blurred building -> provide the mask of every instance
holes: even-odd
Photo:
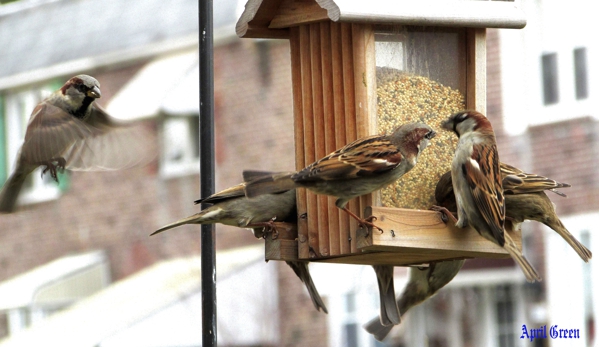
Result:
[[[162,336],[142,340],[145,345],[198,345],[199,341],[187,337],[200,334],[197,290],[199,279],[195,257],[200,253],[199,226],[182,227],[154,237],[147,237],[155,228],[199,211],[191,202],[199,197],[198,104],[198,9],[196,0],[157,1],[25,0],[0,7],[0,182],[9,175],[33,105],[77,73],[91,74],[102,83],[102,97],[99,101],[114,117],[140,120],[154,132],[160,151],[151,166],[116,172],[71,172],[62,177],[59,186],[32,173],[16,213],[0,216],[0,293],[22,293],[13,299],[2,297],[0,328],[3,336],[12,335],[5,345],[23,345],[27,339],[42,336],[48,341],[67,341],[60,329],[70,329],[76,320],[102,325],[101,329],[86,331],[87,338],[67,340],[75,346],[128,346],[140,336]],[[599,267],[583,263],[559,236],[537,223],[524,224],[525,252],[545,281],[530,286],[512,261],[471,260],[454,280],[433,299],[412,309],[384,343],[378,343],[360,327],[379,312],[374,271],[364,266],[311,264],[314,280],[329,309],[328,315],[315,311],[301,282],[283,263],[258,261],[255,253],[222,251],[263,244],[244,229],[217,226],[218,269],[218,301],[219,341],[226,346],[521,346],[533,344],[520,338],[523,324],[533,327],[555,324],[580,330],[581,338],[575,345],[594,345],[599,299],[590,288],[599,280]],[[598,48],[587,26],[591,19],[566,18],[557,1],[522,1],[529,20],[524,30],[488,30],[488,58],[487,112],[497,131],[502,161],[571,184],[567,199],[550,195],[569,230],[591,250],[598,249],[599,237],[593,237],[598,210],[597,153],[596,91],[591,86],[599,80],[592,62]],[[239,183],[242,169],[288,170],[294,167],[293,130],[289,46],[286,40],[236,39],[233,28],[246,1],[215,0],[215,115],[217,190]],[[80,267],[98,269],[101,280],[71,281],[71,288],[81,288],[81,283],[96,283],[95,287],[78,291],[58,304],[49,296],[39,297],[39,289],[80,272]],[[164,271],[197,273],[197,282],[186,277],[174,282],[172,290],[151,296],[140,295],[169,280]],[[109,298],[130,298],[139,290],[139,301],[122,312],[129,321],[115,321],[120,309],[103,303]],[[399,292],[407,280],[405,268],[396,268],[396,288]],[[569,340],[538,340],[534,346],[571,345]],[[577,15],[590,16],[589,4],[576,1]],[[36,302],[53,303],[27,311]],[[71,258],[88,259],[72,265]],[[163,338],[177,331],[177,338]]]

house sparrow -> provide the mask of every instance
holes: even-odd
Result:
[[[540,281],[540,277],[536,271],[523,255],[509,235],[504,232],[505,208],[502,180],[500,173],[499,161],[495,137],[491,124],[485,116],[475,111],[464,111],[454,114],[442,124],[442,128],[455,132],[459,139],[452,164],[451,171],[454,192],[456,196],[458,218],[455,225],[460,228],[470,225],[482,236],[504,248],[518,264],[529,282]],[[455,219],[449,212],[448,217]]]
[[[409,280],[402,293],[397,298],[397,305],[402,316],[411,308],[423,302],[435,294],[455,277],[464,264],[465,260],[453,260],[435,263],[431,263],[428,267],[410,267],[409,272]],[[377,316],[364,325],[365,330],[373,335],[378,341],[382,341],[389,333],[394,325],[383,325]]]
[[[578,254],[587,263],[592,257],[592,253],[573,236],[564,226],[557,215],[553,204],[543,190],[549,190],[562,196],[566,195],[555,190],[571,186],[539,175],[526,173],[509,165],[501,163],[501,172],[503,179],[503,186],[511,190],[504,190],[504,195],[506,211],[506,218],[511,219],[516,226],[526,220],[533,220],[543,223],[558,233]],[[435,193],[435,198],[438,204],[453,212],[457,211],[450,172],[446,172],[439,180]],[[522,182],[516,187],[510,187],[514,181],[510,179],[514,172],[520,172]],[[511,170],[504,170],[504,167]]]
[[[362,219],[346,208],[349,200],[372,192],[391,184],[416,165],[419,154],[426,148],[429,142],[436,134],[428,125],[421,123],[411,123],[400,126],[390,135],[376,135],[359,139],[315,162],[298,172],[281,173],[256,179],[254,171],[244,171],[244,179],[247,183],[246,188],[246,196],[251,197],[302,187],[309,189],[318,194],[328,195],[337,197],[335,205],[357,220],[361,225],[382,230],[372,223],[373,217]],[[400,317],[396,304],[392,277],[393,266],[379,266],[374,268],[379,286],[381,301],[381,323],[386,324],[399,324]]]
[[[99,81],[90,76],[78,75],[67,81],[61,88],[39,103],[32,112],[26,131],[24,141],[19,151],[14,171],[5,183],[0,194],[0,212],[12,212],[19,193],[27,176],[39,166],[45,166],[42,175],[47,172],[58,182],[57,172],[66,168],[70,170],[105,170],[127,168],[147,160],[154,154],[144,149],[146,144],[136,142],[149,138],[142,127],[133,127],[131,123],[122,123],[111,117],[93,101],[101,96]]]
[[[556,232],[573,248],[583,261],[588,262],[592,257],[591,251],[583,245],[568,231],[559,218],[556,213],[554,205],[545,193],[543,191],[539,192],[511,195],[505,194],[506,217],[511,218],[514,223],[521,223],[525,220],[534,220],[544,224]]]
[[[274,228],[273,220],[295,223],[297,218],[296,207],[296,195],[293,189],[280,193],[263,195],[253,198],[246,198],[244,190],[246,184],[242,183],[214,194],[204,199],[196,200],[195,203],[212,203],[213,205],[196,214],[165,226],[152,233],[154,235],[169,229],[186,224],[213,224],[217,223],[244,228],[252,228],[254,235],[258,238],[262,237],[264,228]],[[286,261],[287,265],[291,267],[296,274],[305,285],[316,309],[328,313],[326,307],[313,282],[308,269],[308,262],[300,261]]]
[[[248,183],[246,187],[246,196],[251,197],[302,187],[309,189],[318,194],[328,195],[337,197],[336,206],[346,212],[364,226],[380,229],[371,223],[372,218],[362,219],[350,211],[346,207],[349,200],[378,190],[394,182],[416,165],[419,154],[425,149],[429,142],[436,134],[428,125],[421,123],[410,123],[399,127],[390,135],[376,135],[359,139],[315,162],[298,172],[281,173],[248,182],[248,177],[253,171],[244,171],[244,180]]]

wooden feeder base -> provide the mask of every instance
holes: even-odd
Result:
[[[366,231],[362,228],[358,229],[356,234],[357,252],[333,257],[318,257],[314,252],[310,252],[310,258],[298,258],[298,246],[297,229],[295,225],[284,223],[278,223],[276,236],[270,233],[266,236],[265,251],[266,260],[300,260],[317,262],[368,265],[385,265],[404,266],[417,265],[437,261],[472,258],[509,258],[509,254],[501,247],[480,236],[474,229],[470,228],[459,229],[452,225],[446,224],[441,220],[440,213],[432,211],[379,207],[366,207],[364,216],[374,215],[377,219],[374,223],[383,229],[383,233],[377,230]],[[521,233],[506,222],[506,229],[521,250]]]

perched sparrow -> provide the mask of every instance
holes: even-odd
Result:
[[[297,173],[281,173],[256,179],[253,171],[244,171],[244,179],[247,183],[246,196],[251,197],[302,187],[309,189],[318,194],[328,195],[337,197],[336,206],[354,218],[362,225],[380,229],[371,222],[372,218],[362,219],[350,211],[346,207],[349,200],[378,190],[394,182],[416,165],[419,154],[426,148],[429,142],[436,134],[428,125],[421,123],[411,123],[399,127],[390,135],[376,135],[359,139],[313,163]],[[374,267],[379,285],[381,301],[381,323],[386,324],[399,324],[400,316],[394,299],[393,266]]]
[[[470,225],[482,236],[504,248],[519,265],[529,282],[540,281],[539,275],[518,249],[515,243],[508,234],[504,232],[505,212],[505,205],[502,182],[502,178],[500,174],[499,161],[495,137],[491,124],[485,116],[475,111],[457,112],[442,124],[443,129],[455,132],[459,139],[452,164],[451,173],[454,192],[456,196],[458,218],[456,222],[456,227],[461,228]],[[455,219],[452,215],[448,213],[448,217]]]
[[[295,190],[290,190],[280,193],[263,195],[253,198],[245,198],[245,182],[219,192],[204,199],[196,200],[195,203],[213,203],[213,205],[196,214],[165,226],[152,233],[154,235],[169,229],[186,224],[213,224],[217,223],[244,228],[252,228],[255,236],[259,238],[262,237],[263,229],[273,227],[273,220],[284,222],[296,222],[297,215],[296,210],[296,197]],[[308,269],[308,262],[298,261],[287,261],[287,263],[305,285],[316,309],[328,313],[326,307],[313,282]]]
[[[145,144],[135,142],[147,139],[144,129],[120,122],[110,116],[93,101],[101,96],[99,81],[90,76],[79,75],[72,78],[63,86],[38,104],[34,109],[30,117],[23,144],[19,151],[14,171],[5,183],[0,194],[0,212],[12,212],[21,188],[27,176],[39,166],[45,166],[42,175],[48,171],[57,182],[57,171],[66,168],[70,170],[106,170],[130,167],[150,159],[153,154],[144,149]]]
[[[521,223],[526,220],[532,220],[540,222],[546,225],[558,233],[578,254],[587,263],[592,257],[592,253],[573,236],[565,227],[560,220],[555,211],[554,205],[545,193],[540,187],[545,187],[545,190],[549,190],[562,196],[566,195],[555,190],[557,188],[569,187],[570,185],[534,174],[523,173],[521,170],[502,163],[501,166],[504,187],[509,187],[511,183],[510,177],[515,170],[523,174],[522,178],[522,182],[517,189],[512,189],[510,193],[504,189],[504,195],[506,211],[506,217],[512,220],[515,225]],[[435,195],[438,205],[442,206],[453,212],[457,211],[453,190],[451,176],[451,172],[447,172],[440,179],[437,185]],[[509,173],[503,170],[504,166],[512,169]]]
[[[318,194],[328,195],[337,197],[336,206],[345,211],[358,221],[362,225],[378,228],[368,220],[360,218],[346,208],[348,201],[352,199],[380,189],[394,182],[416,165],[418,156],[426,147],[430,139],[435,136],[435,132],[429,126],[422,123],[411,123],[399,127],[390,135],[381,135],[371,136],[359,139],[328,155],[296,173],[281,173],[248,182],[248,176],[253,172],[244,170],[244,178],[248,183],[246,187],[246,195],[250,197],[283,191],[300,187],[307,188]]]
[[[401,319],[401,315],[397,306],[395,298],[395,294],[393,278],[394,267],[386,265],[372,265],[373,268],[376,274],[379,291],[380,305],[380,315],[376,322],[383,326],[392,326],[400,323]]]
[[[556,213],[554,205],[546,194],[542,192],[512,195],[505,195],[506,213],[506,217],[511,218],[516,223],[521,223],[525,220],[534,220],[544,224],[556,232],[573,248],[583,261],[588,262],[592,257],[592,252],[579,242],[566,228],[562,223]]]
[[[398,296],[397,303],[400,314],[403,315],[410,309],[431,297],[453,279],[457,274],[464,264],[465,260],[454,260],[452,261],[445,261],[436,263],[432,263],[427,267],[422,268],[416,267],[410,267],[410,277],[408,282],[401,295]],[[393,327],[393,325],[382,325],[378,317],[374,317],[363,327],[378,340],[381,341],[387,336]]]

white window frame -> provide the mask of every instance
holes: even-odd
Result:
[[[198,128],[194,126],[193,117],[199,118],[199,115],[178,116],[163,116],[161,136],[161,156],[160,173],[161,177],[166,179],[189,175],[197,175],[199,172],[199,156],[195,156],[193,153],[199,150],[193,147],[199,145],[193,141],[192,132],[199,132]],[[170,158],[176,152],[180,152],[181,156],[181,160],[174,160]]]
[[[31,113],[37,104],[44,98],[53,93],[48,87],[41,87],[13,93],[6,95],[5,102],[6,135],[7,167],[8,168],[7,177],[12,173],[15,167],[18,154],[23,141]],[[19,205],[25,205],[48,201],[57,199],[61,194],[58,186],[49,175],[44,175],[44,178],[41,177],[42,168],[38,168],[30,174],[32,185],[29,187],[24,187],[19,196],[17,203]]]
[[[592,258],[588,263],[584,263],[577,254],[559,235],[549,228],[544,228],[546,268],[550,270],[546,272],[547,304],[550,323],[560,325],[565,328],[579,329],[580,337],[579,343],[582,345],[586,342],[588,330],[586,324],[587,305],[585,298],[584,267],[591,267],[591,286],[596,289],[599,284],[599,267]],[[573,236],[580,241],[582,232],[588,233],[590,244],[585,245],[592,251],[599,249],[599,237],[596,236],[599,231],[597,224],[599,213],[591,213],[559,218]],[[593,290],[592,309],[595,320],[595,332],[599,327],[599,295],[595,295],[597,290]]]

